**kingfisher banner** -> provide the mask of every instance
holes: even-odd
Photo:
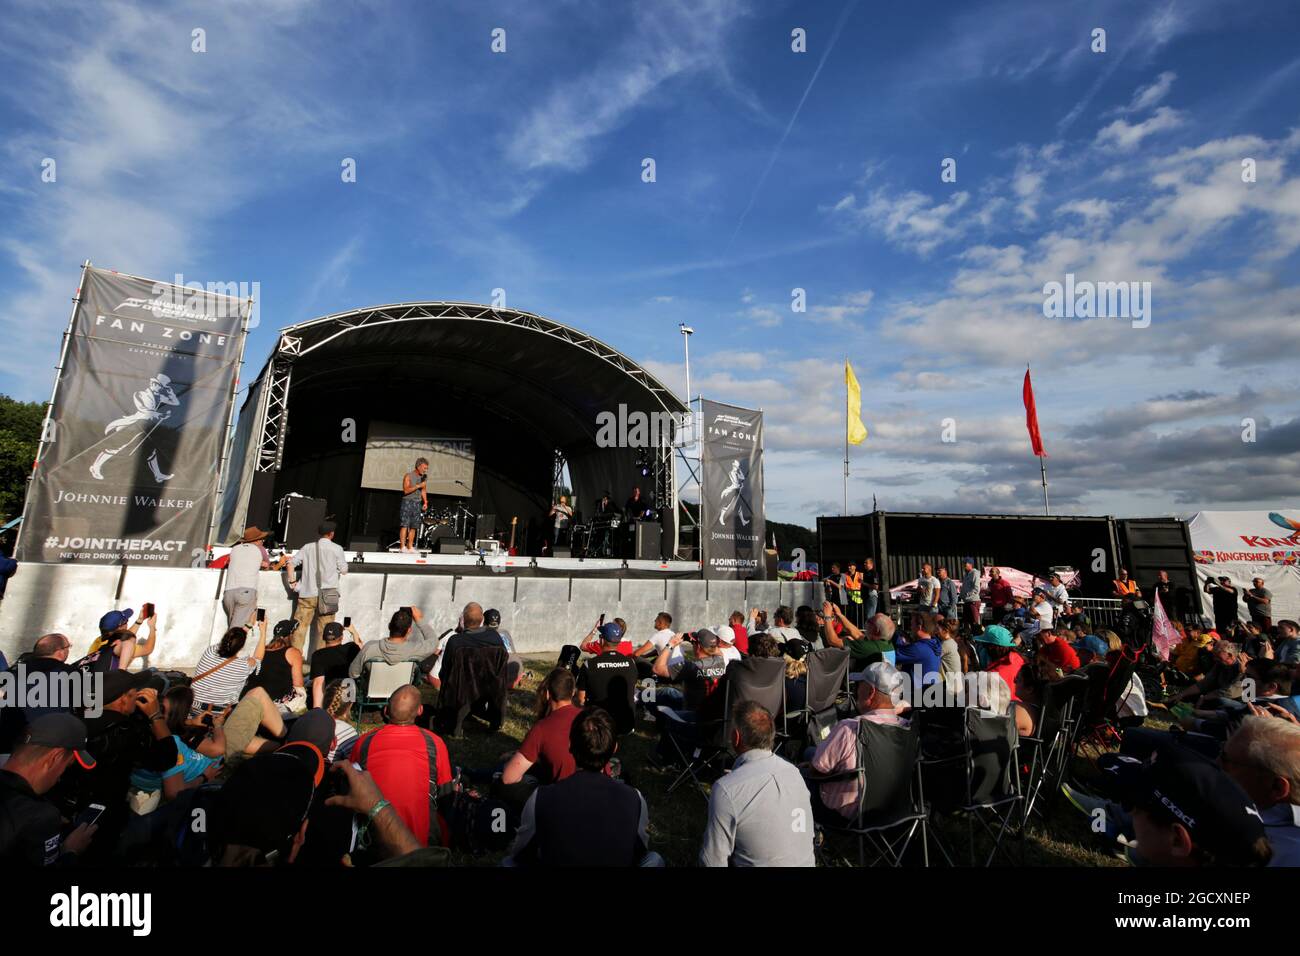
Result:
[[[704,577],[719,579],[763,579],[765,575],[764,547],[765,529],[762,461],[763,439],[763,414],[759,412],[702,399],[700,536]]]
[[[228,423],[252,300],[202,289],[87,268],[71,324],[60,376],[28,492],[17,555],[20,560],[56,563],[119,564],[184,567],[201,563],[206,553]]]

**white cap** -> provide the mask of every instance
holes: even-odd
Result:
[[[901,699],[902,687],[904,680],[903,676],[893,664],[883,661],[871,664],[862,671],[850,675],[850,682],[866,682],[878,691],[889,696],[896,702]]]

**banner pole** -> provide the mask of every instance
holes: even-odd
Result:
[[[248,313],[243,317],[236,374],[233,384],[221,456],[218,464],[216,490],[212,510],[212,515],[207,532],[206,550],[210,560],[213,546],[213,538],[220,513],[220,507],[228,474],[227,466],[233,438],[233,425],[238,394],[240,387],[248,329],[254,301],[250,296],[248,300]]]
[[[845,383],[846,395],[844,407],[845,414],[843,476],[843,508],[842,515],[847,517],[848,511],[849,456],[848,427],[849,429],[848,388],[847,374],[848,370],[848,360],[846,356],[844,361],[845,373]]]
[[[1048,490],[1044,456],[1040,456],[1040,461],[1041,479],[1042,483],[1044,503],[1044,510],[1045,516],[1050,516],[1050,509],[1048,495]]]
[[[92,266],[89,259],[83,261],[80,279],[73,301],[70,317],[64,333],[55,379],[42,422],[42,428],[32,472],[28,479],[22,512],[22,517],[15,540],[15,553],[18,554],[27,526],[26,520],[31,498],[31,488],[36,479],[36,474],[44,455],[51,429],[53,408],[59,391],[66,359],[80,306],[82,301],[87,271]],[[23,551],[25,559],[30,560]]]

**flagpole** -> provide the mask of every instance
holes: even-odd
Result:
[[[1050,509],[1048,495],[1048,490],[1044,456],[1040,456],[1040,461],[1041,477],[1043,493],[1045,516],[1050,516]]]
[[[849,426],[848,391],[848,360],[846,355],[844,362],[845,372],[844,378],[846,391],[845,411],[843,478],[843,515],[847,517],[848,509],[849,454],[848,430]]]

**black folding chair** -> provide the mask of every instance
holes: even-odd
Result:
[[[803,747],[817,746],[838,720],[838,703],[849,694],[850,652],[845,648],[824,648],[809,653],[805,658],[806,668],[806,695],[804,707],[786,713],[785,718],[788,735]]]
[[[1091,746],[1098,756],[1111,746],[1118,744],[1122,735],[1119,726],[1118,708],[1136,670],[1138,653],[1126,647],[1114,662],[1100,662],[1089,665],[1083,670],[1090,681],[1077,734],[1075,748],[1076,752],[1084,746]]]
[[[1089,685],[1088,677],[1079,673],[1074,673],[1058,681],[1049,683],[1044,686],[1038,723],[1033,736],[1020,736],[1021,755],[1018,764],[1024,771],[1022,785],[1024,797],[1022,822],[1027,823],[1033,813],[1045,816],[1070,759],[1077,726]]]
[[[925,802],[919,762],[921,738],[919,723],[913,722],[906,728],[859,719],[856,749],[857,768],[827,775],[808,774],[807,780],[812,785],[845,780],[855,780],[858,788],[858,799],[853,820],[823,819],[818,822],[824,832],[853,834],[858,841],[858,866],[874,866],[883,861],[894,867],[901,866],[916,834],[921,833],[922,865],[929,866],[928,839],[928,808]],[[866,859],[866,847],[870,843],[874,854],[869,864]],[[825,858],[827,843],[818,848],[818,854]]]
[[[668,722],[665,733],[685,768],[667,789],[670,793],[689,779],[707,800],[708,794],[702,775],[710,772],[721,772],[726,761],[733,756],[730,746],[733,707],[739,702],[754,701],[763,706],[774,718],[778,735],[784,734],[785,690],[785,663],[783,659],[747,657],[728,666],[724,686],[713,693],[723,693],[723,712],[720,718],[704,722],[685,722],[675,712],[667,709],[660,711]]]
[[[957,801],[940,801],[935,810],[966,818],[969,853],[968,865],[990,866],[1000,853],[1010,862],[1002,843],[1019,819],[1018,812],[1022,799],[1018,766],[1018,738],[1014,716],[984,716],[976,708],[965,708],[963,752],[956,756],[927,762],[932,768],[942,764],[959,766],[964,780]],[[977,823],[992,842],[991,850],[980,865],[977,860],[975,837]],[[942,840],[936,834],[935,843],[950,866],[954,862]],[[1023,828],[1015,827],[1019,834],[1023,839]]]

